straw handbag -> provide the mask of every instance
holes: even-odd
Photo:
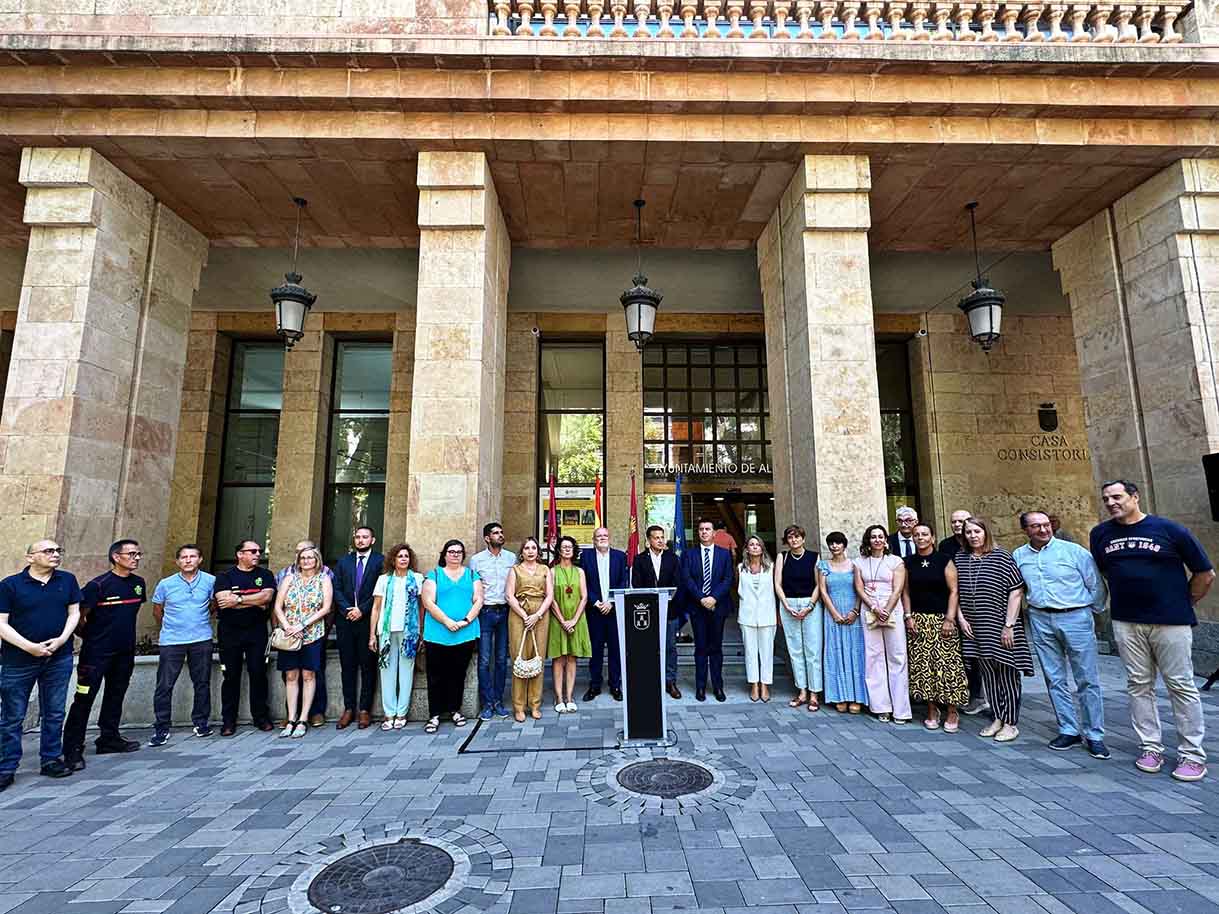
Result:
[[[543,673],[544,661],[539,653],[535,630],[531,628],[523,632],[517,655],[513,663],[513,675],[518,678],[525,679],[536,678]],[[534,651],[534,657],[527,659],[522,656],[527,634],[532,640]]]

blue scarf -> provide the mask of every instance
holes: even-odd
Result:
[[[416,656],[420,636],[418,611],[419,605],[419,591],[414,575],[408,571],[406,576],[405,589],[407,604],[401,651],[403,657],[411,659]],[[395,575],[387,573],[387,577],[381,620],[379,666],[388,669],[391,644],[390,620],[392,615],[395,589]]]

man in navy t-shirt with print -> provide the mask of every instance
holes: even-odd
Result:
[[[68,776],[73,772],[62,760],[62,737],[67,690],[73,667],[72,636],[79,620],[81,593],[76,577],[59,569],[64,551],[51,539],[32,543],[26,550],[27,569],[0,581],[0,728],[0,792],[12,785],[22,754],[22,730],[34,684],[38,685],[42,720],[40,740],[41,775],[57,778]]]
[[[257,541],[245,540],[236,546],[236,564],[216,576],[214,597],[218,612],[218,648],[222,669],[221,697],[222,701],[222,737],[234,736],[236,730],[242,671],[247,670],[249,677],[248,697],[251,717],[257,729],[268,732],[274,729],[270,719],[265,653],[268,636],[267,622],[276,591],[273,572],[258,563],[263,551]]]
[[[73,771],[85,769],[84,753],[88,719],[98,692],[104,692],[98,719],[99,735],[95,742],[96,753],[100,754],[133,752],[139,749],[139,742],[123,737],[119,731],[124,699],[133,673],[135,662],[137,615],[147,596],[144,579],[135,573],[143,554],[137,541],[124,538],[112,544],[109,551],[111,569],[86,583],[83,590],[81,622],[76,633],[82,640],[77,670],[77,685],[64,730],[64,761]]]
[[[1100,497],[1110,518],[1092,529],[1089,548],[1108,584],[1115,639],[1127,673],[1132,725],[1142,745],[1136,768],[1150,774],[1162,769],[1165,749],[1161,741],[1161,725],[1156,707],[1155,684],[1157,673],[1163,678],[1171,699],[1178,736],[1178,760],[1172,777],[1185,781],[1198,781],[1206,775],[1203,714],[1192,661],[1192,626],[1196,625],[1195,604],[1204,598],[1215,578],[1213,566],[1200,543],[1184,526],[1170,520],[1140,511],[1138,486],[1122,479],[1103,484]]]

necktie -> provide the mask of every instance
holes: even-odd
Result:
[[[905,557],[909,555],[910,553],[909,549],[910,545],[910,541],[908,539],[902,538],[902,556]]]
[[[355,579],[355,596],[358,601],[358,595],[361,587],[364,571],[364,566],[365,556],[357,556],[357,565]]]
[[[703,587],[704,595],[709,595],[711,587],[711,549],[704,548],[702,551],[703,555]]]

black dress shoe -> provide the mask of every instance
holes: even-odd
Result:
[[[83,757],[66,755],[64,759],[64,764],[73,772],[82,771],[87,767]]]
[[[126,753],[137,751],[140,747],[140,742],[120,737],[116,740],[111,740],[104,742],[98,742],[96,746],[96,754],[101,755],[105,754]]]
[[[714,691],[714,695],[717,701],[722,702],[726,702],[726,695],[722,687],[717,687]]]
[[[602,691],[598,688],[589,687],[582,697],[582,701],[586,703],[594,700]]]
[[[623,694],[621,688],[611,688],[611,692],[612,698],[616,701],[623,701]]]
[[[669,696],[675,699],[681,699],[682,695],[676,683],[668,683],[666,686],[666,691]]]
[[[0,776],[0,793],[12,786],[15,780],[14,776],[10,774],[11,775],[4,775]]]
[[[226,723],[222,725],[220,732],[221,737],[231,737],[235,735],[236,731],[235,725]]]
[[[41,765],[40,772],[41,775],[53,778],[63,778],[72,775],[72,769],[65,764],[61,759],[54,759]]]
[[[705,689],[701,688],[696,689],[696,699],[701,702],[706,701],[706,693]]]

